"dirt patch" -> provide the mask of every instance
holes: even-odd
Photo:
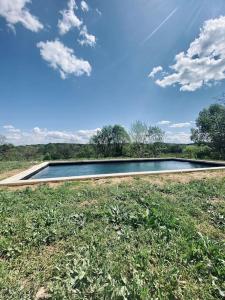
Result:
[[[40,287],[36,294],[35,299],[35,300],[48,299],[50,298],[50,293],[49,295],[47,291],[44,287]]]
[[[86,207],[94,205],[100,202],[94,199],[92,200],[88,200],[84,201],[79,204],[80,207]]]
[[[114,178],[110,178],[96,179],[92,180],[92,185],[98,185],[115,184],[119,185],[118,184],[126,182],[126,183],[129,182],[129,183],[135,180],[134,177],[116,177]]]
[[[28,168],[24,168],[22,169],[16,169],[4,172],[5,173],[0,174],[0,180],[2,180],[9,177],[13,176],[27,169]]]
[[[225,239],[225,233],[224,233],[220,230],[219,229],[214,227],[215,226],[208,224],[210,223],[203,223],[205,222],[202,223],[197,225],[197,227],[198,231],[204,234],[205,235],[212,237],[221,239]]]
[[[57,188],[62,185],[67,184],[69,189],[79,189],[83,184],[83,186],[87,184],[92,186],[101,185],[117,185],[123,183],[134,183],[140,180],[144,181],[143,180],[153,184],[159,185],[163,185],[170,182],[184,183],[188,183],[194,180],[204,180],[216,178],[225,178],[225,170],[214,170],[210,171],[204,171],[194,172],[166,174],[152,175],[145,175],[126,177],[105,178],[99,179],[91,179],[79,181],[74,180],[74,181],[63,182],[43,183],[45,184],[52,188]],[[15,190],[22,190],[27,188],[36,189],[38,186],[43,185],[42,183],[32,185],[28,183],[27,185],[19,186],[5,187],[1,187],[2,189]],[[16,172],[15,170],[11,172]]]
[[[218,198],[214,197],[212,198],[208,201],[212,204],[218,205],[216,204],[220,205],[218,204],[224,204],[225,203],[225,199],[221,198]]]
[[[225,170],[214,170],[212,171],[202,171],[190,173],[179,173],[155,175],[147,175],[143,176],[123,177],[112,178],[102,179],[92,180],[92,184],[96,185],[109,184],[118,184],[126,182],[127,183],[134,183],[138,181],[139,180],[143,180],[153,184],[159,185],[163,185],[169,182],[185,183],[189,183],[190,181],[197,180],[202,180],[216,178],[225,178]]]
[[[161,185],[170,182],[185,183],[189,183],[190,181],[197,180],[203,180],[215,178],[225,178],[225,170],[218,170],[213,171],[204,171],[189,173],[182,173],[166,174],[155,176],[146,176],[145,180],[149,181],[149,182]]]

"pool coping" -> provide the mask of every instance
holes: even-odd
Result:
[[[140,158],[124,159],[90,160],[61,161],[48,161],[34,166],[26,170],[15,175],[0,181],[0,186],[14,186],[31,185],[43,183],[53,183],[69,181],[73,181],[93,179],[114,178],[138,176],[151,175],[163,174],[186,173],[204,171],[225,170],[225,161],[198,160],[194,159],[176,158],[170,157],[168,158]],[[111,173],[107,174],[85,175],[80,176],[60,177],[53,178],[35,179],[23,179],[33,175],[50,165],[69,164],[84,164],[88,163],[125,162],[150,161],[163,161],[165,160],[171,160],[191,162],[213,164],[219,166],[217,167],[200,168],[175,170],[155,171],[132,172],[124,173]]]

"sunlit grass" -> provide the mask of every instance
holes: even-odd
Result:
[[[67,184],[53,189],[43,185],[34,190],[8,191],[4,190],[0,191],[1,231],[1,240],[0,299],[33,299],[38,292],[43,291],[53,299],[220,299],[225,289],[225,254],[224,247],[225,179],[218,179],[193,181],[185,184],[167,183],[163,185],[152,184],[142,179],[118,184],[110,184],[95,186],[85,183],[79,185]]]

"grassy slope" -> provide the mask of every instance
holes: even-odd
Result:
[[[33,161],[0,161],[0,180],[1,180],[10,176],[12,176],[19,172],[24,170],[24,169],[28,168],[36,163],[32,162]]]
[[[221,299],[225,290],[225,253],[224,249],[225,229],[224,217],[225,211],[225,178],[196,180],[187,183],[161,182],[152,184],[144,178],[114,184],[107,182],[103,185],[93,185],[89,183],[68,183],[56,188],[42,186],[33,190],[29,188],[22,190],[0,190],[0,197],[0,253],[0,299],[35,299],[40,299],[47,294],[53,299]]]

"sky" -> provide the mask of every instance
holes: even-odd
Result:
[[[111,1],[99,0],[0,0],[0,134],[6,135],[7,141],[16,145],[55,142],[87,143],[92,135],[105,125],[114,124],[122,124],[128,131],[133,121],[140,120],[150,125],[160,126],[166,133],[165,138],[167,142],[190,143],[190,128],[194,127],[199,111],[213,103],[225,90],[225,0],[115,0]]]

